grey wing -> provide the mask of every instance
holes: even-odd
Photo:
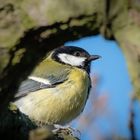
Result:
[[[62,75],[55,77],[57,76],[51,75],[45,78],[45,79],[37,77],[32,76],[30,77],[26,80],[22,82],[15,96],[14,100],[17,100],[27,95],[31,92],[33,92],[41,89],[48,88],[53,88],[57,85],[63,83],[66,79],[67,81],[67,77],[66,75]]]
[[[30,79],[26,79],[28,80],[23,81],[20,86],[15,96],[15,99],[18,99],[24,96],[25,96],[30,92],[32,92],[40,89],[40,87],[41,83],[38,82]]]

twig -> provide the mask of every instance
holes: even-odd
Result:
[[[132,102],[130,108],[130,114],[129,127],[131,135],[131,140],[136,140],[135,131],[135,127],[134,120],[135,116],[134,109],[134,103],[135,99],[132,99]]]

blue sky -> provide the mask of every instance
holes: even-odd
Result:
[[[96,36],[84,38],[73,42],[68,42],[64,45],[67,45],[78,46],[85,49],[91,54],[97,54],[102,56],[102,59],[93,62],[92,65],[91,73],[94,75],[95,74],[100,76],[101,77],[101,81],[99,86],[98,87],[98,92],[101,93],[107,93],[109,97],[108,103],[108,107],[109,107],[113,114],[115,119],[114,121],[116,125],[115,132],[115,134],[120,135],[125,137],[129,137],[130,135],[128,127],[128,117],[130,101],[131,94],[133,90],[132,87],[128,73],[126,64],[125,59],[121,50],[118,46],[118,44],[114,41],[110,41],[106,40],[100,35]],[[100,128],[102,132],[103,133],[107,133],[111,132],[111,127],[112,127],[106,119],[101,117],[97,120],[96,125],[101,126]],[[137,118],[137,124],[140,123]],[[138,106],[136,110],[139,110]],[[138,130],[140,127],[138,126],[137,127]],[[85,140],[86,138],[86,134],[85,136]]]

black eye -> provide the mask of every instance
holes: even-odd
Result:
[[[80,56],[81,55],[80,52],[76,51],[78,52],[74,52],[74,56]]]

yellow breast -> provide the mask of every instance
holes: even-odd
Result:
[[[69,122],[79,115],[82,111],[84,108],[87,99],[88,93],[88,89],[90,84],[90,80],[87,73],[85,71],[78,68],[73,68],[70,73],[68,79],[64,83],[60,84],[54,88],[51,88],[45,89],[31,93],[26,100],[24,98],[24,108],[20,108],[24,113],[29,115],[32,119],[40,121],[44,123],[51,124],[65,124]],[[34,98],[35,95],[38,98]]]

